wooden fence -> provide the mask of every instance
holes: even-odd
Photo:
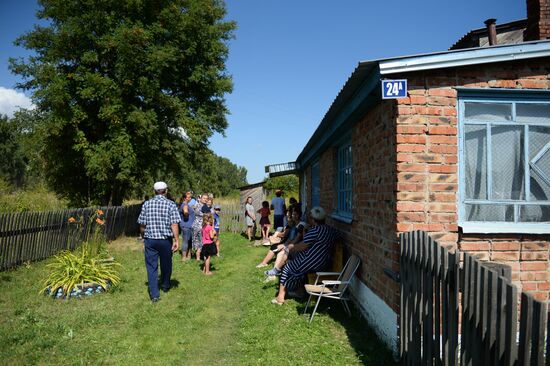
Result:
[[[45,259],[65,249],[73,249],[85,238],[86,234],[94,230],[95,223],[92,216],[96,213],[97,208],[84,208],[45,212],[28,212],[8,214],[0,214],[0,271],[12,268],[25,262]],[[105,225],[104,230],[108,239],[112,240],[123,234],[130,235],[137,234],[138,230],[137,220],[141,205],[109,207],[100,208],[104,211]],[[69,218],[74,218],[77,222],[70,223]]]
[[[464,252],[463,268],[459,264],[460,252],[452,253],[439,245],[424,232],[418,231],[400,235],[401,253],[401,271],[400,352],[402,365],[498,365],[550,365],[550,338],[544,337],[550,330],[547,320],[547,305],[533,299],[530,295],[522,293],[518,324],[518,300],[517,289],[510,281],[489,265]]]
[[[237,202],[233,203],[229,203],[223,204],[220,217],[221,223],[221,233],[226,232],[239,233],[243,232],[245,228],[244,215],[244,206]]]

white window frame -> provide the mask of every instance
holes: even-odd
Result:
[[[529,127],[534,126],[541,126],[550,127],[550,124],[544,123],[516,122],[516,104],[528,104],[533,103],[550,104],[550,92],[547,97],[530,98],[520,92],[509,93],[500,97],[491,96],[486,98],[478,95],[474,97],[460,97],[458,105],[459,129],[459,152],[458,156],[459,162],[459,225],[465,233],[510,233],[543,234],[550,233],[550,222],[531,223],[527,222],[518,222],[520,207],[531,204],[542,205],[550,205],[550,201],[531,201],[530,188],[530,169],[537,170],[533,166],[536,161],[541,158],[546,148],[531,160],[529,158]],[[491,144],[491,126],[524,126],[524,160],[525,197],[521,200],[504,200],[490,199],[492,187],[492,174],[490,174],[492,157]],[[484,200],[478,199],[467,199],[465,191],[466,187],[465,176],[465,161],[464,157],[465,151],[465,125],[485,125],[487,133],[486,146],[487,171],[486,181],[488,198]],[[507,122],[465,121],[465,103],[471,102],[511,104],[512,120]],[[465,207],[467,203],[488,204],[505,204],[514,206],[514,222],[466,221]]]

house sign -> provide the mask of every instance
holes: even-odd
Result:
[[[407,80],[403,79],[401,80],[382,80],[382,99],[394,99],[403,98],[407,97]]]

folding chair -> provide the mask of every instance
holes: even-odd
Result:
[[[348,315],[351,316],[351,313],[347,301],[349,301],[348,291],[347,290],[352,279],[360,264],[360,258],[353,254],[348,260],[341,272],[316,272],[317,277],[314,285],[305,285],[306,292],[310,295],[307,302],[304,312],[305,315],[306,313],[312,297],[314,296],[318,297],[316,304],[310,318],[309,323],[312,321],[319,305],[321,298],[328,298],[342,301],[343,306]],[[331,276],[337,276],[338,276],[337,280],[323,280],[319,281],[322,277]]]

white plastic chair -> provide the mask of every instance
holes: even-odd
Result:
[[[310,318],[309,323],[312,321],[319,305],[321,298],[329,298],[341,301],[345,310],[350,317],[351,313],[347,302],[349,299],[348,288],[351,281],[361,262],[358,256],[352,255],[348,260],[341,272],[316,272],[317,277],[313,285],[309,284],[305,285],[306,292],[310,295],[307,302],[304,312],[306,315],[308,307],[313,296],[318,297],[316,304]],[[337,280],[321,280],[322,277],[326,277],[328,276],[338,276]]]

